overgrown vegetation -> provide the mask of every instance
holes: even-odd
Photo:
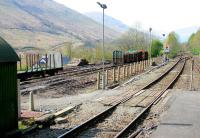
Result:
[[[196,55],[200,53],[200,30],[196,31],[198,32],[192,34],[189,39],[188,41],[188,45],[191,52]]]
[[[138,30],[136,26],[136,29],[131,28],[119,38],[116,42],[117,47],[121,50],[123,51],[134,50],[148,50],[148,49],[150,42],[149,38],[149,34]]]
[[[173,58],[177,56],[177,55],[180,51],[181,47],[180,49],[180,43],[179,43],[177,34],[175,32],[171,32],[171,34],[170,32],[166,40],[165,47],[169,47],[170,50],[169,57]]]
[[[139,31],[138,27],[135,27],[136,29],[131,28],[124,33],[121,37],[116,40],[105,44],[105,50],[104,54],[105,56],[105,60],[112,60],[112,52],[115,50],[120,50],[124,52],[126,52],[130,50],[144,50],[149,51],[150,41],[149,32],[145,32]],[[65,48],[61,51],[64,52],[66,56],[73,58],[84,58],[88,60],[90,62],[95,63],[93,62],[98,62],[102,60],[102,42],[98,41],[98,42],[93,44],[93,46],[90,45],[89,47],[82,45],[78,47],[73,46],[73,44],[71,43],[66,43]],[[154,36],[153,37],[151,50],[152,52],[152,57],[155,57],[160,55],[162,50],[163,50],[163,45],[161,41]],[[170,39],[170,44],[172,43]]]
[[[105,45],[105,53],[104,51],[105,60],[112,60],[112,52],[115,50],[120,50],[124,52],[126,52],[130,50],[149,50],[150,43],[149,34],[150,33],[146,32],[139,31],[139,27],[137,25],[135,28],[131,28],[125,32],[122,36],[115,40],[111,42],[106,42]],[[75,46],[71,43],[67,43],[65,47],[62,51],[63,52],[68,56],[74,58],[85,58],[91,62],[98,62],[102,60],[102,43],[103,42],[99,41],[95,43],[94,42],[92,46],[91,44],[91,42],[89,46],[87,46],[87,42],[85,45],[81,45],[77,47]],[[154,55],[158,55],[157,52],[156,54],[152,54]],[[158,51],[154,51],[156,52],[160,51],[160,48]],[[158,41],[159,40],[155,41],[158,42]],[[159,45],[161,43],[160,41]],[[157,45],[157,44],[158,43],[154,44]]]
[[[160,55],[161,55],[161,51],[163,50],[163,44],[160,40],[156,39],[152,41],[152,48],[151,46],[152,57],[156,57]]]

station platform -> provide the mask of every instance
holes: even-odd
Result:
[[[169,104],[169,108],[161,115],[160,124],[153,134],[152,134],[151,138],[199,138],[200,136],[200,92],[195,91],[184,91],[180,92],[171,92],[173,93],[168,103],[166,104]]]

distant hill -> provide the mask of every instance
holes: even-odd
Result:
[[[118,31],[122,32],[126,31],[129,27],[121,21],[114,18],[105,14],[105,26],[109,27]],[[96,21],[102,24],[102,13],[96,12],[88,12],[90,13],[86,13],[84,14]]]
[[[49,46],[53,46],[64,42],[73,40],[73,42],[81,42],[96,41],[100,39],[102,35],[101,28],[101,24],[100,24],[86,16],[66,7],[63,5],[59,4],[52,0],[0,0],[0,35],[4,38],[15,47],[23,47],[30,46],[44,48],[49,48]],[[106,40],[111,40],[119,36],[120,33],[110,28],[106,28],[105,36]]]
[[[184,28],[176,30],[175,31],[179,36],[180,41],[183,42],[187,42],[192,33],[195,33],[199,28],[200,30],[200,26],[192,26],[190,27]]]

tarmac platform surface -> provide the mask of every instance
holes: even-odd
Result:
[[[189,91],[185,92],[174,92],[174,93],[167,104],[169,104],[169,109],[161,115],[161,120],[160,124],[157,129],[152,135],[151,138],[200,138],[200,92]]]

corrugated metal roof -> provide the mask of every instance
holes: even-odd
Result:
[[[0,62],[14,62],[19,61],[19,57],[18,56],[12,47],[1,37],[0,38]]]

